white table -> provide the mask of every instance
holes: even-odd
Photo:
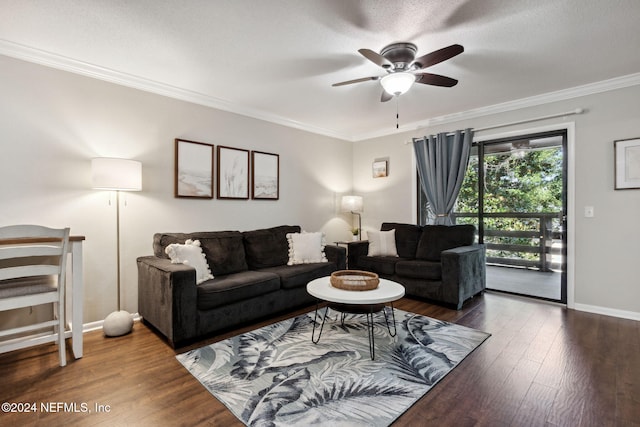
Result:
[[[72,337],[72,348],[75,359],[83,358],[83,256],[83,246],[84,236],[70,236],[69,243],[71,258],[71,306],[69,309],[69,303],[65,304],[67,313],[66,314],[67,320],[71,319],[70,330],[65,332],[65,338]]]
[[[373,326],[373,314],[380,311],[384,313],[388,330],[391,336],[396,336],[395,315],[392,303],[405,295],[405,288],[398,283],[385,279],[379,279],[379,285],[376,289],[361,291],[353,291],[336,288],[331,285],[329,275],[312,281],[307,284],[307,292],[318,300],[316,307],[312,337],[312,342],[318,344],[324,325],[328,309],[331,308],[342,313],[342,322],[344,322],[344,313],[366,314],[368,327],[370,350],[372,361],[375,356]],[[317,339],[315,335],[319,305],[323,301],[327,302]],[[393,328],[393,333],[387,317],[386,303],[390,304]]]

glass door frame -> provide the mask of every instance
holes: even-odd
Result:
[[[528,139],[539,139],[551,137],[562,137],[562,198],[561,233],[562,249],[561,253],[562,257],[561,268],[561,299],[553,301],[567,305],[567,250],[569,241],[568,234],[568,129],[561,129],[555,130],[529,133],[474,142],[473,146],[477,148],[478,162],[478,214],[477,218],[479,243],[484,243],[484,199],[485,193],[483,184],[485,180],[484,159],[486,146],[503,144]]]

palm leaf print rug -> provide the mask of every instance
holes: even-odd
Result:
[[[383,313],[375,315],[374,329],[375,345],[375,360],[371,360],[366,315],[347,315],[343,324],[340,313],[331,311],[318,344],[313,344],[311,339],[314,311],[175,356],[178,360],[211,393],[224,404],[247,426],[308,426],[313,425],[388,426],[491,335],[484,332],[396,309],[397,336],[390,337]]]

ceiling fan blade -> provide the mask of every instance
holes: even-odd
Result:
[[[458,80],[448,77],[436,74],[426,73],[416,73],[416,83],[439,86],[447,87],[451,87],[455,86],[458,82]]]
[[[367,77],[346,81],[332,84],[333,87],[341,86],[346,85],[363,82],[368,81],[381,79],[377,76],[372,76],[374,77]]]
[[[369,49],[359,49],[358,52],[366,58],[383,68],[388,69],[393,68],[393,63],[381,55]]]
[[[392,99],[393,97],[394,96],[390,94],[384,90],[382,92],[381,98],[381,102],[386,102]]]
[[[458,44],[455,44],[432,52],[415,59],[413,62],[413,64],[417,65],[419,69],[426,68],[434,65],[449,59],[463,52],[464,52],[464,47]]]

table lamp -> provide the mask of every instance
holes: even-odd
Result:
[[[363,198],[360,196],[350,195],[342,196],[341,203],[341,210],[344,212],[350,212],[353,214],[358,216],[358,234],[359,240],[362,240],[361,217],[361,213],[363,210]]]

